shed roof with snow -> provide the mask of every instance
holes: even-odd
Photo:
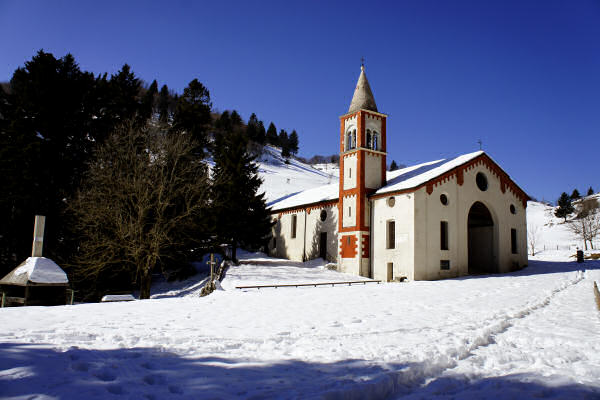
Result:
[[[0,285],[29,286],[68,286],[69,282],[66,274],[53,260],[43,257],[29,257],[21,264],[0,280]]]

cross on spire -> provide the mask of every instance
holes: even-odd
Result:
[[[365,56],[361,57],[361,67],[364,67],[364,63],[365,59],[364,57]]]
[[[479,145],[479,149],[482,150],[482,142],[480,138],[477,142]]]

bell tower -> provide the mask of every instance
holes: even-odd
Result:
[[[361,71],[348,112],[340,117],[340,168],[338,214],[338,235],[340,254],[338,261],[340,271],[367,277],[372,276],[372,269],[370,263],[371,223],[369,195],[386,184],[386,115],[378,112],[374,98],[365,73],[364,65],[361,65]]]

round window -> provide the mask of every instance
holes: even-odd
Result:
[[[479,172],[476,176],[476,183],[478,188],[482,191],[486,191],[488,188],[488,183],[487,178],[484,173]]]
[[[322,210],[320,214],[320,219],[321,221],[325,221],[327,217],[327,213],[326,210]]]
[[[510,211],[512,214],[516,214],[516,209],[514,205],[512,203],[510,206]]]
[[[448,199],[446,194],[441,194],[440,197],[440,201],[444,206],[448,205]]]
[[[389,207],[393,207],[395,204],[395,197],[390,197],[387,199],[387,203]]]

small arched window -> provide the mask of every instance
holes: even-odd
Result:
[[[372,145],[372,149],[377,150],[379,149],[378,144],[378,134],[375,132],[373,132]]]
[[[372,137],[371,132],[368,128],[366,134],[366,146],[367,148],[371,148],[372,146]]]
[[[346,139],[346,145],[345,147],[346,151],[350,150],[352,146],[352,135],[351,131],[348,131]]]
[[[353,149],[356,148],[356,132],[355,128],[352,132],[352,147]]]

